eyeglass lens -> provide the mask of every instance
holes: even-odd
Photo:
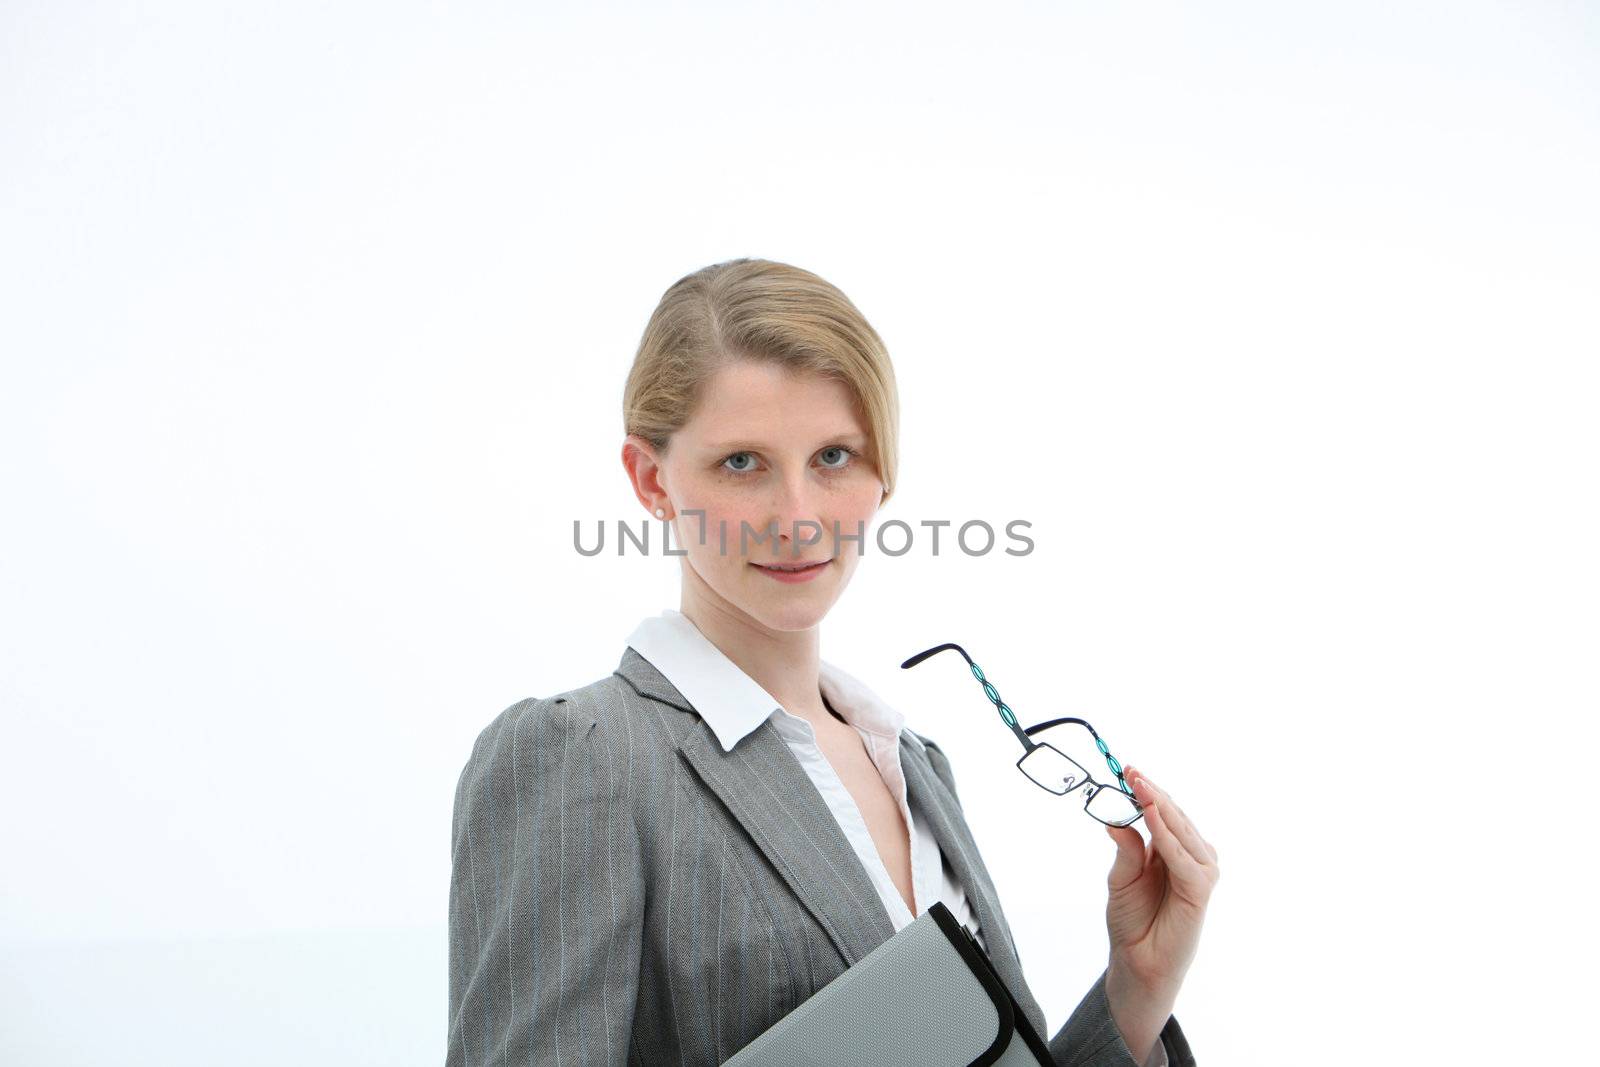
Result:
[[[1098,786],[1086,804],[1086,809],[1090,815],[1103,822],[1113,826],[1128,826],[1142,814],[1130,796],[1122,790],[1114,786]]]
[[[1021,758],[1017,765],[1035,783],[1053,793],[1063,796],[1090,781],[1089,773],[1079,764],[1049,744],[1040,743]],[[1126,826],[1136,820],[1141,813],[1130,797],[1120,789],[1095,783],[1091,787],[1085,806],[1087,813],[1102,822],[1115,826]]]
[[[1036,784],[1058,795],[1067,793],[1083,784],[1090,776],[1082,766],[1050,745],[1041,743],[1037,745],[1022,757],[1017,764]]]

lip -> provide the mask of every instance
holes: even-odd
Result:
[[[756,568],[766,575],[778,581],[792,584],[806,582],[812,580],[825,571],[832,560],[815,561],[815,564],[796,571],[787,571],[766,567],[753,562],[750,565]]]

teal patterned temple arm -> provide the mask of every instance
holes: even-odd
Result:
[[[1023,729],[1019,724],[1014,712],[1001,698],[995,686],[961,646],[954,643],[944,643],[919,653],[905,660],[901,665],[902,669],[908,669],[942,651],[955,650],[965,659],[973,675],[981,684],[987,697],[996,707],[1002,719],[1017,737],[1027,755],[1039,744],[1029,735],[1065,723],[1080,724],[1089,730],[1121,789],[1131,799],[1135,794],[1125,779],[1121,764],[1110,752],[1106,744],[1091,724],[1081,718],[1061,717]]]

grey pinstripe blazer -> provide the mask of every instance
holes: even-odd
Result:
[[[572,691],[513,703],[483,729],[459,778],[454,804],[449,915],[449,1003],[447,1067],[502,1063],[605,1066],[720,1063],[893,933],[891,920],[858,858],[813,783],[768,720],[727,753],[687,700],[656,668],[629,646],[613,674]],[[928,819],[945,856],[970,896],[994,966],[1039,1034],[1045,1034],[1045,1016],[1028,988],[998,896],[963,816],[948,761],[935,744],[901,739],[909,803]],[[1108,1012],[1104,970],[1048,1045],[1061,1067],[1138,1067]],[[1196,1063],[1174,1016],[1161,1034],[1173,1067]]]

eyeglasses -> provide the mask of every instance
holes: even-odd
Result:
[[[1120,764],[1088,721],[1073,717],[1062,717],[1021,729],[1012,709],[1001,700],[999,693],[980,668],[958,644],[945,643],[912,656],[900,665],[905,670],[942,651],[953,650],[960,653],[1007,725],[1024,747],[1024,754],[1017,762],[1017,767],[1038,786],[1056,795],[1065,795],[1081,788],[1085,788],[1084,803],[1085,811],[1100,822],[1117,827],[1128,826],[1142,817],[1142,810],[1125,778]],[[1033,736],[1066,724],[1078,724],[1089,730],[1120,788],[1114,788],[1095,781],[1085,768],[1048,741],[1036,741]],[[1058,733],[1049,735],[1053,739],[1062,736]]]

